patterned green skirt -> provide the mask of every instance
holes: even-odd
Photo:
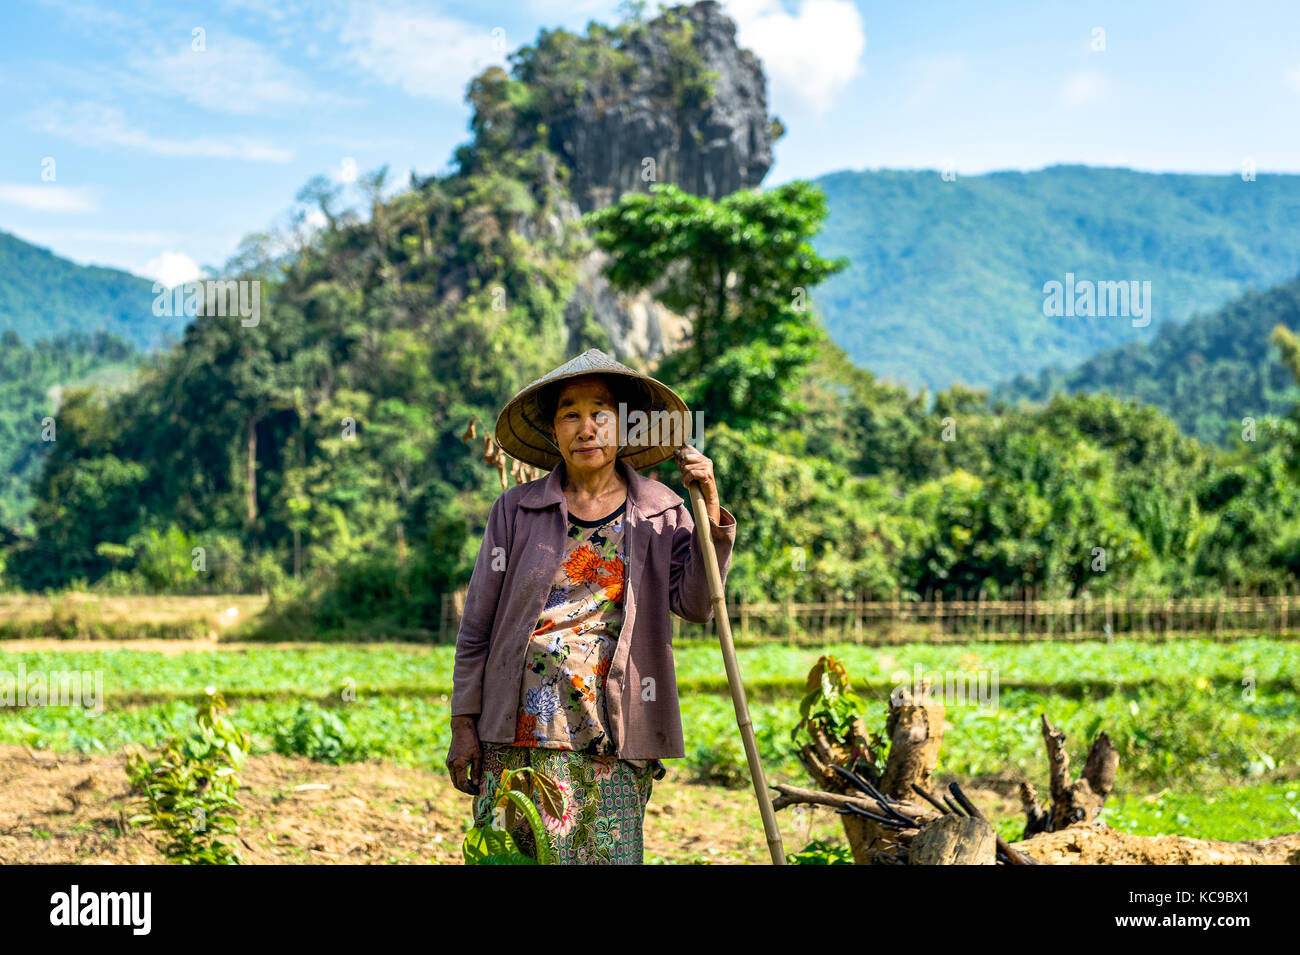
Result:
[[[501,772],[530,766],[556,780],[565,798],[564,813],[557,819],[537,805],[551,838],[554,864],[643,864],[642,826],[654,779],[654,764],[641,770],[618,758],[597,756],[566,750],[484,743],[481,794],[474,799],[474,826],[489,825]],[[527,826],[510,831],[522,851],[534,858],[537,850]]]

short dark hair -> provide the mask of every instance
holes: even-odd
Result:
[[[637,382],[621,374],[616,375],[595,373],[603,379],[613,395],[615,407],[624,403],[629,411],[639,409],[645,411],[649,411],[649,396],[647,391]],[[549,427],[554,423],[559,397],[564,387],[575,379],[563,379],[545,386],[537,393],[542,416],[543,425]]]

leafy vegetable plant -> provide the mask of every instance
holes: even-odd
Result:
[[[128,755],[126,772],[134,788],[143,794],[143,810],[129,820],[134,824],[145,824],[160,834],[159,848],[169,859],[185,864],[239,864],[240,857],[233,841],[222,837],[237,833],[239,773],[250,749],[250,735],[231,724],[223,697],[210,687],[196,709],[197,731],[182,742],[173,737],[165,744],[158,759],[151,761],[138,750]]]

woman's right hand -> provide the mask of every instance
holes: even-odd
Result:
[[[477,732],[475,718],[471,716],[453,716],[451,720],[452,738],[446,763],[454,786],[457,790],[470,795],[480,795],[482,765],[482,754]]]

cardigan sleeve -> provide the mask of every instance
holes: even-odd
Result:
[[[704,623],[713,618],[713,608],[704,556],[695,531],[695,523],[686,504],[678,504],[677,527],[674,532],[672,564],[670,572],[670,608],[680,617],[691,622]],[[724,587],[734,544],[736,529],[735,517],[719,504],[720,522],[715,524],[710,518],[710,535],[713,542]]]
[[[504,492],[493,504],[468,589],[456,641],[451,716],[478,715],[481,711],[483,676],[497,609],[505,575],[507,556],[510,552],[510,531]]]

